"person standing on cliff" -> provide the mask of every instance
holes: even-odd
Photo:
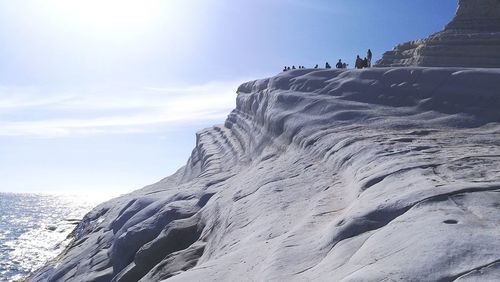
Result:
[[[371,67],[372,57],[372,52],[369,48],[367,52],[368,67]]]

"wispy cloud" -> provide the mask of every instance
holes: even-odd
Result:
[[[237,81],[219,82],[183,87],[160,87],[152,86],[137,88],[117,88],[77,89],[53,92],[48,90],[34,88],[0,87],[0,136],[26,136],[51,138],[86,135],[128,133],[149,132],[163,130],[170,126],[177,126],[204,121],[222,122],[229,112],[235,106],[236,88],[243,80]]]

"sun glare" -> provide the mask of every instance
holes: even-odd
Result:
[[[157,18],[156,14],[159,10],[160,2],[156,0],[145,0],[141,1],[133,0],[88,0],[84,1],[76,0],[54,0],[45,2],[43,6],[50,10],[49,13],[52,18],[57,24],[64,25],[68,28],[77,29],[81,31],[94,32],[101,33],[124,29],[136,29],[143,28],[151,24],[153,20]]]
[[[63,55],[74,55],[75,60],[83,65],[89,62],[88,57],[99,62],[92,62],[94,66],[102,63],[101,69],[117,66],[124,57],[131,60],[140,60],[154,53],[153,49],[161,47],[165,54],[186,54],[193,49],[197,42],[204,34],[205,27],[199,24],[203,19],[206,9],[201,8],[205,4],[197,4],[196,0],[46,0],[34,0],[17,6],[26,10],[23,15],[28,16],[29,25],[21,24],[22,31],[42,39],[41,49],[45,45],[49,52],[56,52]]]

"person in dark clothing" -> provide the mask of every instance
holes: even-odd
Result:
[[[372,57],[372,52],[369,48],[367,52],[368,67],[371,67]]]
[[[342,65],[342,67],[343,69],[347,69],[348,64],[346,64],[345,61]]]
[[[317,63],[314,68],[314,69],[318,69],[319,67],[319,65]]]
[[[293,70],[297,69],[296,68],[293,64],[292,69]]]
[[[327,69],[331,69],[331,67],[329,63],[327,62],[326,61],[325,68]]]
[[[358,54],[356,60],[355,64],[355,68],[360,69],[364,68],[363,67],[363,61],[359,56]]]
[[[285,66],[283,70],[283,72],[286,72],[288,70],[286,66]]]
[[[369,64],[369,60],[365,57],[363,60],[363,66],[364,68],[368,68]]]
[[[290,71],[292,69],[289,67],[287,67],[287,71]]]
[[[343,68],[343,64],[340,58],[337,64],[336,65],[337,70],[338,69],[342,69]]]

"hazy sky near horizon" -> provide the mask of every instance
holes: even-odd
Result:
[[[327,61],[334,64],[340,57],[352,65],[357,54],[364,55],[369,47],[373,50],[375,59],[398,43],[423,37],[442,28],[452,18],[457,0],[379,0],[375,1],[359,0],[102,0],[26,0],[20,1],[0,0],[0,192],[97,192],[124,193],[152,183],[172,173],[186,162],[195,144],[195,131],[222,122],[234,106],[237,86],[244,81],[277,74],[285,65],[323,65]]]

